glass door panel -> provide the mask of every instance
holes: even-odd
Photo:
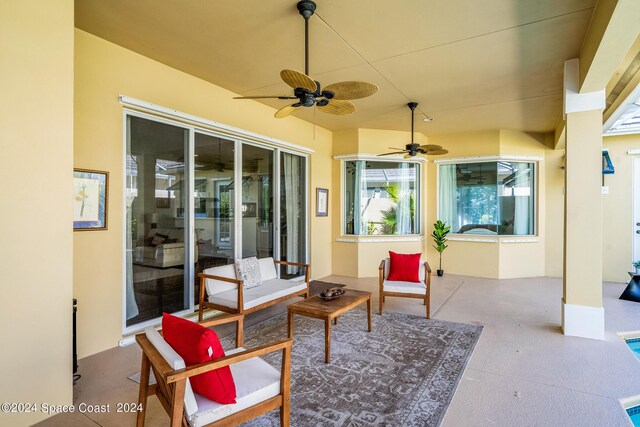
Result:
[[[286,153],[280,153],[280,260],[301,263],[306,263],[306,161],[304,157]],[[280,266],[280,278],[287,279],[303,275],[305,271],[301,268],[293,266]]]
[[[254,256],[260,258],[273,257],[273,172],[274,166],[273,151],[243,143],[242,150],[242,206],[242,258]]]
[[[235,238],[234,233],[234,215],[233,208],[235,199],[233,182],[234,174],[234,141],[205,134],[195,133],[194,165],[194,203],[195,209],[194,213],[195,235],[197,246],[195,251],[196,269],[194,277],[195,283],[195,305],[199,302],[199,279],[197,274],[210,267],[234,263]]]
[[[180,215],[180,207],[185,205],[184,191],[176,191],[184,179],[186,171],[184,160],[188,145],[188,129],[131,116],[127,116],[126,190],[126,249],[126,327],[159,317],[165,312],[178,312],[188,308],[188,285],[185,279],[185,246],[186,236],[184,228],[177,220]]]

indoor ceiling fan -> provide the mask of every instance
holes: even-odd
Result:
[[[414,142],[414,112],[418,104],[417,102],[410,102],[406,105],[411,109],[411,143],[406,145],[405,149],[390,147],[388,148],[401,151],[396,151],[377,155],[379,156],[384,156],[401,154],[405,154],[404,158],[410,158],[415,156],[418,154],[425,155],[441,155],[446,154],[449,152],[441,147],[442,146],[432,144],[424,145],[420,145]]]
[[[357,107],[348,100],[360,99],[373,95],[379,89],[376,85],[361,81],[345,81],[331,84],[323,88],[319,82],[309,77],[309,44],[308,21],[317,8],[313,0],[302,0],[297,3],[297,8],[305,21],[305,74],[293,70],[285,69],[280,72],[281,79],[295,90],[293,95],[273,96],[247,96],[235,97],[235,99],[266,99],[271,98],[297,101],[278,110],[274,116],[279,119],[291,115],[298,107],[310,107],[317,106],[319,110],[329,114],[342,115],[353,113]]]

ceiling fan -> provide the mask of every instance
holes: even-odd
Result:
[[[305,21],[305,74],[293,70],[285,69],[280,72],[280,76],[285,83],[294,89],[293,95],[273,96],[245,96],[237,97],[233,99],[269,99],[267,98],[290,100],[296,99],[297,101],[278,110],[274,115],[277,119],[287,117],[300,107],[310,107],[317,106],[320,111],[331,114],[342,115],[353,113],[357,107],[348,100],[360,99],[373,95],[379,89],[376,85],[361,81],[345,81],[331,84],[323,88],[319,82],[309,77],[309,44],[308,21],[317,8],[313,0],[302,0],[297,3],[297,8]]]
[[[390,149],[401,150],[392,152],[380,154],[377,156],[386,156],[406,153],[405,154],[404,158],[410,158],[419,154],[427,156],[428,155],[441,155],[446,154],[449,152],[441,147],[442,146],[432,144],[424,145],[420,145],[414,142],[414,113],[418,103],[416,102],[410,102],[406,105],[411,109],[411,143],[406,145],[405,149],[390,147]]]

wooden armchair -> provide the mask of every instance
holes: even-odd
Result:
[[[425,269],[420,269],[419,277],[423,282],[412,282],[390,281],[386,280],[389,273],[389,258],[385,258],[379,265],[379,314],[382,315],[383,309],[383,305],[387,296],[392,297],[414,298],[423,299],[426,307],[426,318],[430,319],[430,298],[431,268],[428,262],[420,260]]]
[[[309,299],[310,268],[309,264],[281,261],[270,258],[259,259],[261,274],[263,278],[263,284],[257,288],[244,289],[242,280],[237,279],[234,265],[217,266],[205,270],[198,275],[200,279],[199,300],[199,321],[203,320],[204,310],[208,308],[231,313],[248,314],[297,296]],[[297,266],[305,269],[305,282],[280,279],[277,278],[276,265]]]
[[[159,332],[152,328],[147,328],[143,334],[136,335],[136,340],[142,349],[142,358],[139,394],[139,403],[142,409],[137,415],[137,427],[144,426],[147,403],[147,396],[155,394],[169,416],[171,427],[186,426],[196,427],[207,426],[235,426],[274,409],[280,408],[280,426],[290,426],[290,371],[292,340],[287,339],[251,349],[242,348],[242,335],[243,315],[231,315],[209,320],[200,324],[207,327],[233,322],[238,322],[236,341],[237,349],[226,352],[225,357],[206,363],[185,367],[184,361],[164,340]],[[193,392],[190,385],[189,378],[224,366],[230,366],[236,385],[237,396],[235,404],[224,405],[213,402]],[[282,351],[282,366],[280,372],[259,357],[277,351]],[[150,373],[152,369],[157,383],[149,386]]]

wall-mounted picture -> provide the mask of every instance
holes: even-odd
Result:
[[[317,199],[316,212],[316,216],[328,216],[328,189],[321,188],[317,188]]]
[[[74,231],[101,230],[107,230],[107,208],[108,186],[108,172],[82,169],[74,169],[73,198],[73,223]]]

